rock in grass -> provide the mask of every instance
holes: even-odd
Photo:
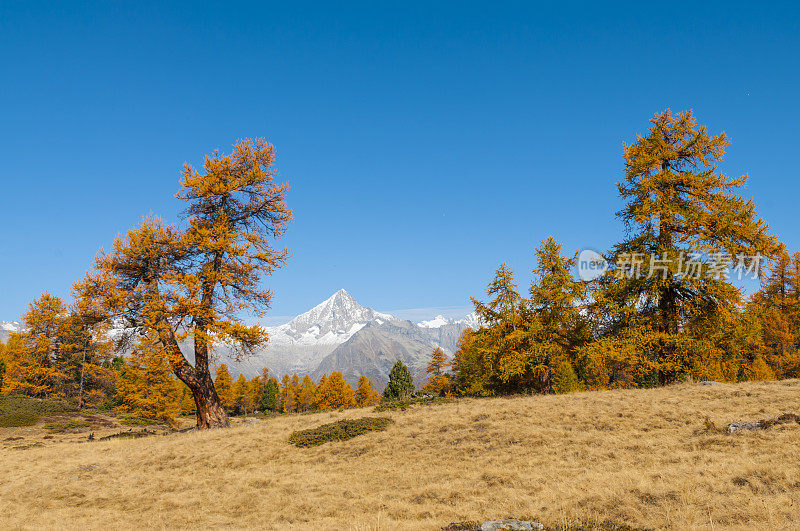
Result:
[[[774,419],[760,420],[756,422],[733,422],[726,425],[726,432],[729,434],[744,430],[752,431],[753,430],[763,430],[777,425],[789,423],[795,423],[800,424],[800,415],[789,413],[785,413]]]
[[[543,530],[545,525],[537,522],[512,519],[499,519],[486,521],[480,524],[469,522],[454,522],[443,528],[442,531],[520,531]]]
[[[726,433],[731,434],[743,430],[759,430],[764,429],[760,422],[731,422],[726,427]]]
[[[524,521],[512,519],[501,519],[483,522],[480,527],[480,531],[523,531],[542,530],[544,529],[544,525],[540,523],[531,521]]]

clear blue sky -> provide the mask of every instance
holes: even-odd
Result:
[[[0,136],[0,319],[16,319],[30,299],[45,291],[65,295],[71,282],[83,275],[96,251],[151,211],[174,221],[182,204],[173,198],[182,162],[197,163],[214,148],[228,149],[238,137],[264,136],[277,146],[277,168],[292,187],[288,198],[297,218],[284,242],[293,254],[287,266],[266,282],[275,292],[272,316],[299,314],[343,286],[364,304],[383,310],[467,306],[469,295],[480,295],[500,260],[511,262],[524,286],[529,282],[533,248],[543,236],[555,235],[569,248],[607,249],[623,232],[613,213],[621,207],[614,184],[622,175],[621,143],[644,131],[655,111],[692,109],[713,132],[726,131],[733,141],[723,168],[730,173],[750,172],[751,182],[745,193],[754,197],[763,216],[792,249],[800,247],[797,214],[800,118],[800,9],[791,2],[650,3],[606,4],[503,2],[225,3],[80,3],[3,2],[0,6],[1,97]]]

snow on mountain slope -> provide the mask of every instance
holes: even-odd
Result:
[[[437,315],[434,319],[416,323],[423,328],[430,328],[432,329],[454,324],[461,325],[475,329],[482,327],[480,319],[475,312],[472,312],[463,318],[456,320],[452,318],[441,315]]]
[[[449,318],[442,315],[437,315],[434,319],[417,323],[419,327],[426,328],[438,328],[445,325],[453,323],[455,321],[451,318]]]
[[[483,324],[480,318],[475,312],[471,312],[461,319],[455,322],[458,324],[461,324],[474,330],[477,330],[483,327]]]
[[[11,333],[19,332],[21,329],[21,323],[14,321],[0,321],[0,342],[7,342],[8,338]]]
[[[458,320],[442,316],[415,324],[361,305],[343,288],[318,305],[285,324],[266,328],[270,338],[267,346],[255,355],[238,362],[222,361],[227,358],[224,346],[216,348],[218,363],[227,362],[232,373],[240,372],[249,377],[258,374],[263,367],[268,367],[273,375],[280,377],[284,374],[315,374],[337,370],[351,374],[369,368],[370,376],[381,382],[388,377],[388,367],[398,359],[409,361],[413,359],[415,368],[424,367],[433,349],[438,345],[450,354],[455,351],[458,339],[466,327],[479,328],[481,323],[474,313]]]

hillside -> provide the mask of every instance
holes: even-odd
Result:
[[[686,528],[794,527],[798,524],[796,507],[800,506],[800,477],[796,453],[800,443],[800,425],[780,425],[767,430],[729,435],[704,429],[705,416],[718,425],[731,421],[767,418],[800,410],[800,381],[680,386],[650,390],[621,390],[564,395],[462,400],[383,413],[364,409],[280,417],[226,430],[86,443],[86,433],[45,440],[29,428],[1,428],[0,515],[6,527],[230,527],[318,529],[436,529],[453,521],[475,521],[504,516],[533,518],[550,525],[607,519],[636,526]],[[289,433],[336,419],[388,415],[396,421],[385,431],[311,448],[295,448],[287,443]],[[19,450],[7,439],[21,432],[29,444],[36,439],[45,447]]]
[[[426,378],[425,370],[431,356],[431,352],[439,345],[430,335],[430,330],[420,327],[409,321],[392,321],[383,323],[369,322],[347,341],[340,345],[322,360],[311,376],[316,380],[333,371],[341,371],[350,382],[356,382],[362,374],[368,377],[376,389],[382,390],[386,386],[392,365],[399,359],[411,369],[415,384],[419,387],[425,384]]]

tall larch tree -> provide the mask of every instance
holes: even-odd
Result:
[[[6,347],[4,342],[0,342],[0,395],[2,395],[5,381],[5,375],[7,366],[6,357]]]
[[[754,313],[760,326],[760,349],[758,353],[779,378],[800,377],[800,311],[800,253],[790,254],[783,250],[773,262],[767,273],[762,277],[761,289],[753,295],[747,311]]]
[[[591,339],[590,330],[582,312],[587,301],[588,289],[586,284],[574,278],[573,273],[578,255],[562,256],[562,245],[551,236],[541,241],[539,247],[535,249],[536,266],[532,271],[534,278],[529,289],[530,297],[527,301],[525,316],[527,335],[525,352],[529,354],[527,368],[535,379],[533,387],[541,391],[553,391],[552,381],[555,373],[559,374],[559,381],[564,381],[563,374],[569,372],[567,365],[574,366],[576,349]]]
[[[297,405],[298,411],[309,411],[313,406],[316,390],[316,385],[309,375],[304,375],[304,376],[300,383],[297,395]]]
[[[240,374],[238,378],[234,382],[231,389],[232,401],[232,410],[238,414],[247,414],[248,386],[247,380],[243,374]]]
[[[532,363],[531,353],[526,344],[529,334],[526,326],[527,308],[525,299],[519,294],[513,271],[505,264],[501,263],[486,290],[489,300],[485,303],[473,297],[472,301],[477,315],[486,326],[477,333],[471,344],[479,369],[484,375],[484,389],[490,392],[512,392],[526,387],[525,381],[531,381]]]
[[[11,335],[7,348],[7,358],[9,362],[6,377],[7,392],[22,394],[35,397],[43,397],[59,394],[68,378],[67,367],[68,363],[67,352],[64,348],[65,322],[67,307],[63,300],[58,297],[46,293],[30,303],[23,317],[23,332]]]
[[[210,374],[210,361],[214,343],[223,343],[236,346],[236,357],[246,356],[269,339],[263,327],[244,325],[240,315],[249,311],[261,315],[269,309],[272,293],[260,286],[262,278],[284,264],[288,251],[273,248],[271,240],[283,235],[292,216],[285,202],[286,185],[275,183],[274,147],[262,139],[237,141],[230,156],[214,152],[205,158],[202,171],[185,164],[180,181],[182,189],[177,197],[186,203],[184,229],[167,226],[153,217],[115,242],[111,251],[98,256],[94,270],[82,285],[84,294],[102,299],[109,319],[122,318],[131,329],[152,331],[168,353],[175,375],[191,389],[196,403],[198,429],[224,427],[230,425]],[[179,342],[190,338],[194,346],[194,364],[189,362],[179,348]]]
[[[771,234],[765,221],[758,216],[753,203],[736,193],[746,183],[749,176],[728,177],[716,168],[730,143],[725,133],[711,136],[705,126],[699,126],[691,110],[675,114],[667,110],[654,116],[647,134],[624,146],[625,178],[617,187],[625,205],[617,215],[624,223],[629,236],[614,248],[610,259],[617,266],[605,280],[602,292],[597,295],[597,303],[607,309],[606,333],[620,334],[623,327],[639,327],[643,350],[649,351],[652,362],[659,366],[662,383],[675,377],[680,369],[694,360],[682,361],[682,357],[704,350],[692,337],[707,337],[717,330],[729,325],[732,313],[741,301],[741,293],[724,277],[725,256],[741,260],[749,268],[754,256],[773,257],[779,249],[777,237]],[[639,275],[630,257],[641,256],[645,262]],[[684,334],[695,330],[694,336]]]

